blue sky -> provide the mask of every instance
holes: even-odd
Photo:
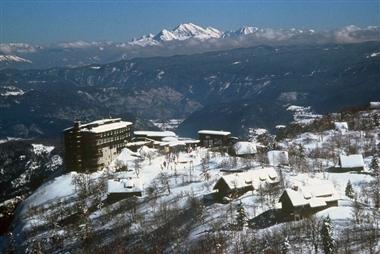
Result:
[[[180,23],[191,22],[203,26],[212,26],[221,30],[229,30],[236,29],[244,25],[252,25],[260,27],[287,28],[294,27],[300,28],[329,29],[341,27],[352,24],[362,27],[372,25],[380,25],[380,0],[373,1],[331,0],[308,1],[284,0],[251,1],[247,0],[234,1],[230,0],[209,1],[191,0],[140,1],[102,0],[12,0],[0,0],[0,42],[15,42],[44,43],[81,40],[94,41],[104,40],[109,41],[127,41],[134,37],[138,37],[144,34],[155,33],[164,28],[172,28]]]

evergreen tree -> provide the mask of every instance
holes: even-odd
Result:
[[[350,198],[352,198],[350,199],[354,198],[355,194],[351,183],[349,179],[349,181],[347,183],[345,190],[345,195]]]
[[[247,218],[244,207],[243,206],[241,202],[241,200],[237,207],[236,220],[236,224],[240,230],[241,229],[242,229],[246,223],[247,222]]]
[[[327,217],[323,219],[322,224],[321,230],[320,232],[323,246],[324,252],[326,254],[331,254],[335,253],[335,245],[336,247],[335,241],[333,237],[332,232],[333,228],[329,216],[327,216]]]
[[[376,176],[380,175],[380,168],[378,160],[379,159],[375,156],[374,155],[371,161],[370,166],[370,167],[372,170],[375,176]]]

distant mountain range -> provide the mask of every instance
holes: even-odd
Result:
[[[92,64],[101,64],[138,57],[169,56],[180,54],[190,54],[229,49],[256,46],[261,44],[270,45],[289,45],[312,44],[341,43],[356,43],[380,40],[380,27],[374,26],[360,28],[353,25],[330,31],[318,31],[311,29],[298,29],[294,28],[288,29],[261,28],[248,26],[240,28],[234,31],[222,31],[212,27],[202,27],[191,23],[179,24],[175,29],[164,29],[154,35],[152,34],[146,35],[128,42],[89,42],[83,41],[56,43],[48,45],[36,45],[24,43],[6,43],[0,44],[0,68],[18,68],[23,69],[61,67],[74,67]]]
[[[72,120],[79,119],[85,122],[103,117],[118,116],[137,122],[135,128],[149,128],[148,119],[168,120],[174,118],[186,119],[177,130],[180,135],[195,136],[197,130],[205,128],[231,130],[235,135],[244,136],[249,127],[261,127],[272,129],[278,124],[285,124],[293,120],[293,114],[286,109],[291,105],[311,106],[311,110],[320,113],[336,111],[346,106],[364,105],[373,100],[380,100],[380,41],[349,44],[267,45],[189,55],[179,55],[168,57],[152,57],[129,59],[103,65],[97,64],[74,68],[53,68],[41,70],[14,70],[6,69],[0,71],[0,136],[32,137],[37,136],[60,136],[62,128],[70,126]]]

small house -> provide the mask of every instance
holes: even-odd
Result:
[[[321,180],[313,183],[305,183],[304,186],[293,186],[293,188],[287,188],[280,197],[279,202],[281,203],[283,212],[295,218],[301,218],[310,215],[314,213],[325,209],[329,207],[338,205],[338,196],[333,185],[330,181],[325,180]]]
[[[234,144],[232,148],[233,152],[234,155],[242,157],[250,157],[257,153],[257,149],[255,144],[251,142],[243,141],[239,141]]]
[[[139,178],[135,177],[127,177],[129,178],[115,179],[109,179],[107,182],[107,202],[112,203],[129,197],[136,196],[141,197],[142,195],[142,188],[141,183]]]
[[[270,184],[274,184],[279,182],[279,177],[276,171],[271,167],[266,167],[264,168],[254,169],[252,170],[230,174],[223,175],[216,183],[212,189],[217,190],[217,192],[219,197],[232,196],[237,195],[241,195],[248,191],[252,190],[256,190],[265,185]]]
[[[205,130],[204,130],[203,130],[198,131],[198,132],[200,143],[201,146],[206,147],[217,147],[228,146],[230,141],[231,133],[226,131]]]
[[[378,101],[374,102],[370,102],[370,106],[369,104],[370,109],[380,109],[380,102]]]
[[[274,166],[280,166],[289,165],[288,151],[273,150],[272,151],[268,151],[267,155],[269,163],[269,165]]]
[[[354,154],[350,155],[340,155],[339,160],[339,168],[344,171],[360,171],[364,169],[364,163],[363,156],[360,154]]]
[[[343,134],[347,132],[349,130],[347,122],[334,122],[335,130]]]

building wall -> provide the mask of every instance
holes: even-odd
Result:
[[[79,128],[73,128],[64,132],[64,138],[65,152],[64,161],[66,170],[73,171],[96,171],[108,166],[110,162],[116,158],[120,150],[124,148],[131,137],[131,126],[112,130],[99,133],[95,133],[87,130],[82,130]]]
[[[228,146],[229,144],[229,139],[230,135],[217,135],[203,134],[199,134],[200,145],[204,147],[211,147]]]

